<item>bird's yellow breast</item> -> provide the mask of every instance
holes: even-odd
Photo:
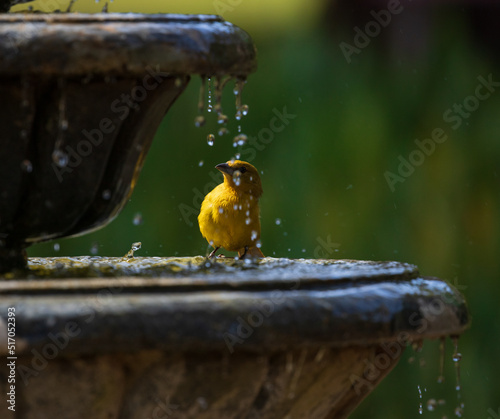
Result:
[[[255,246],[260,237],[260,217],[258,201],[253,195],[240,193],[233,188],[229,187],[226,183],[222,183],[212,190],[205,198],[202,204],[198,219],[201,233],[213,247],[222,247],[230,251],[237,251],[246,247],[250,247]]]

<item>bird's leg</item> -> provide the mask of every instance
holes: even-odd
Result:
[[[243,253],[239,258],[242,259],[246,256],[248,250],[248,246],[245,246],[244,250],[245,249]]]
[[[214,248],[214,250],[209,254],[208,258],[210,259],[214,257],[216,252],[217,252],[220,247],[221,246]]]

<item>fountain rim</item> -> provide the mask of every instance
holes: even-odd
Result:
[[[189,14],[161,13],[145,14],[129,12],[125,13],[71,13],[48,13],[44,14],[0,13],[0,23],[32,23],[36,22],[51,23],[82,23],[95,22],[99,23],[116,22],[134,23],[138,22],[159,23],[186,23],[195,22],[206,23],[215,22],[230,23],[224,20],[222,16],[210,14]]]
[[[148,66],[173,75],[194,74],[205,76],[230,76],[243,78],[257,70],[256,48],[249,34],[237,26],[216,15],[149,14],[125,13],[80,14],[63,13],[59,14],[0,14],[0,57],[0,76],[14,77],[25,74],[54,76],[58,77],[85,76],[92,74],[145,76]]]

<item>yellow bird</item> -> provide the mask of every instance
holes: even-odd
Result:
[[[260,249],[260,237],[261,229],[260,220],[259,199],[263,192],[260,177],[256,168],[252,165],[246,162],[238,160],[233,160],[214,166],[224,174],[224,181],[207,194],[202,204],[198,219],[200,230],[203,236],[214,249],[210,254],[209,258],[214,257],[217,250],[221,247],[229,251],[237,251],[240,259],[246,256],[255,257],[265,257]]]

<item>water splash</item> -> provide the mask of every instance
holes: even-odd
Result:
[[[215,137],[214,134],[208,134],[207,137],[207,143],[209,146],[213,146],[214,144]]]
[[[131,248],[128,252],[124,257],[127,258],[133,258],[134,256],[134,252],[135,252],[141,248],[142,244],[141,242],[134,242],[133,244],[132,242]]]

